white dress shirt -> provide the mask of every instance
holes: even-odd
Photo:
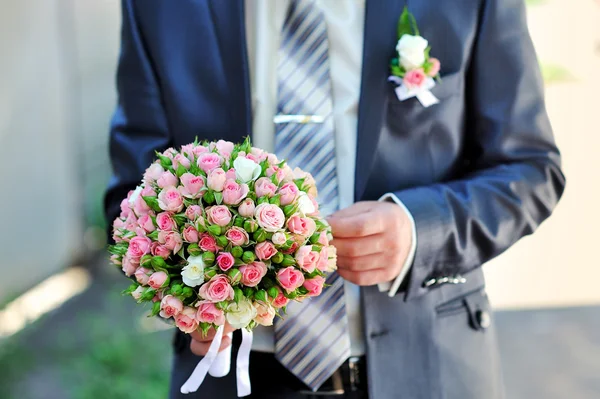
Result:
[[[332,88],[336,159],[339,199],[341,209],[354,204],[354,190],[358,113],[362,64],[365,0],[342,1],[332,0],[315,0],[315,4],[322,10],[326,21],[328,34],[330,73]],[[274,148],[275,130],[273,118],[277,111],[277,58],[282,28],[290,0],[246,0],[246,26],[253,113],[253,145],[271,152]],[[345,295],[351,343],[351,354],[355,356],[365,354],[365,348],[360,311],[360,291],[358,286],[345,281]],[[412,263],[416,246],[415,224],[406,208],[413,227],[413,244],[408,258],[400,274],[394,282],[379,284],[380,292],[388,291],[390,297],[394,295]],[[258,327],[254,332],[253,351],[274,352],[274,341],[272,328]],[[382,199],[391,199],[405,207],[393,194],[386,194]]]

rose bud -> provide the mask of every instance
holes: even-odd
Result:
[[[244,224],[244,218],[237,216],[234,220],[234,226],[242,228]]]
[[[244,223],[244,230],[245,230],[249,233],[253,233],[257,231],[258,226],[255,220],[246,220]]]
[[[143,292],[139,299],[140,302],[145,301],[149,301],[153,299],[156,293],[156,290],[150,288]]]
[[[222,230],[221,226],[217,225],[210,225],[207,230],[208,230],[209,233],[214,236],[218,236],[221,234]]]
[[[292,204],[288,205],[283,207],[283,211],[286,217],[287,218],[296,213],[297,207],[296,205]]]
[[[205,280],[209,280],[217,274],[217,271],[213,269],[206,269],[204,274]]]
[[[253,252],[249,251],[245,251],[242,256],[242,261],[245,263],[250,263],[254,261],[255,260],[255,256]]]
[[[202,254],[202,259],[206,265],[212,265],[215,261],[215,257],[214,253],[210,252],[206,252]]]
[[[277,252],[271,259],[271,261],[278,264],[282,262],[284,258],[284,256],[281,252]]]
[[[267,290],[268,296],[272,298],[276,298],[279,294],[279,292],[280,292],[278,288],[274,286],[272,286]]]
[[[231,251],[232,255],[236,258],[238,258],[242,257],[243,253],[243,251],[242,247],[238,246],[234,246]]]
[[[291,266],[296,264],[296,261],[292,255],[286,254],[281,262],[282,266],[286,267]]]
[[[240,288],[236,287],[235,289],[234,287],[234,300],[237,304],[244,296],[244,294],[243,292]]]
[[[258,291],[257,291],[254,297],[257,300],[261,301],[266,302],[267,298],[267,294],[265,290],[260,290]]]
[[[255,206],[254,202],[251,198],[246,198],[240,205],[238,209],[239,214],[244,217],[248,218],[254,216]]]
[[[148,254],[147,254],[143,256],[140,261],[140,265],[144,267],[149,267],[151,263],[152,257],[152,255]]]
[[[214,193],[212,190],[207,190],[209,191],[206,191],[202,198],[207,204],[212,204],[215,202],[215,198]]]
[[[259,243],[265,241],[267,238],[267,233],[266,231],[262,229],[259,229],[253,233],[253,237],[257,243]]]
[[[157,302],[154,302],[152,311],[150,315],[151,316],[155,316],[160,312],[161,306],[161,302],[159,301],[155,301]]]
[[[169,278],[168,274],[163,271],[160,271],[153,273],[150,277],[148,281],[148,285],[153,288],[155,289],[159,289],[164,287],[168,285],[169,283]]]
[[[275,195],[274,197],[270,198],[269,203],[272,204],[279,206],[280,206],[280,195]]]
[[[240,271],[236,268],[232,268],[227,273],[229,278],[232,283],[232,284],[236,284],[240,282],[242,276]]]
[[[166,264],[163,258],[159,256],[155,256],[151,258],[151,263],[154,268],[165,268],[166,266]]]
[[[172,285],[170,290],[172,295],[174,296],[178,296],[182,294],[182,286],[179,284],[175,284],[173,285]]]
[[[197,256],[201,254],[202,252],[201,250],[196,243],[195,243],[188,245],[188,253],[193,256]]]
[[[226,247],[227,246],[229,241],[228,240],[226,236],[217,236],[216,239],[217,245],[222,248]]]
[[[182,290],[182,296],[187,298],[193,296],[194,292],[192,288],[187,286],[184,286]]]

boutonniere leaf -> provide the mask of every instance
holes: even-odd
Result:
[[[398,21],[397,29],[398,41],[396,46],[397,56],[390,61],[390,80],[398,85],[396,92],[400,102],[415,96],[426,107],[439,102],[430,91],[436,84],[434,79],[439,80],[440,63],[438,59],[430,57],[431,49],[427,40],[420,35],[416,19],[412,13],[405,7]]]

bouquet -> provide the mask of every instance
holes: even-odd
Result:
[[[124,292],[140,303],[152,303],[151,316],[169,320],[184,333],[215,328],[217,332],[211,348],[181,391],[193,392],[197,389],[208,371],[213,375],[225,375],[229,370],[230,353],[218,354],[222,359],[217,371],[212,364],[216,358],[225,322],[243,331],[243,341],[238,359],[250,350],[251,330],[258,325],[269,326],[285,309],[290,300],[301,301],[309,297],[320,295],[324,286],[326,273],[334,270],[336,261],[335,248],[328,243],[331,238],[329,225],[319,216],[316,184],[311,175],[297,168],[293,170],[273,154],[251,146],[250,139],[237,144],[225,141],[194,143],[182,146],[179,151],[171,148],[157,154],[157,159],[145,171],[142,183],[121,202],[121,214],[113,222],[114,245],[109,246],[112,263],[135,281]],[[238,369],[238,395],[240,378],[248,380],[247,375],[241,377]]]

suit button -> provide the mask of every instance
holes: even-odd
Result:
[[[489,328],[491,324],[491,318],[490,313],[486,311],[478,310],[476,314],[477,320],[480,327],[480,328],[485,329]]]

